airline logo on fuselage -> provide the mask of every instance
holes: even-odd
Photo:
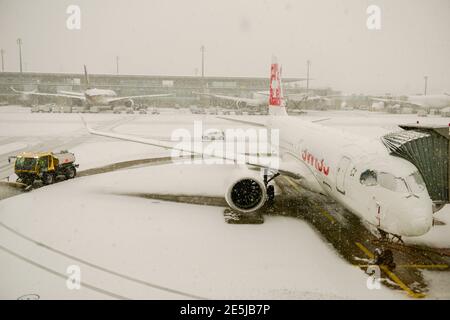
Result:
[[[326,176],[328,176],[329,172],[329,168],[330,167],[325,164],[324,159],[319,159],[305,149],[306,150],[303,150],[301,155],[304,162],[315,168],[318,171],[322,173]]]

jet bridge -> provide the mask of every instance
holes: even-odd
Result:
[[[430,197],[436,205],[442,205],[450,202],[450,192],[449,188],[450,182],[450,126],[430,126],[415,124],[411,125],[400,125],[403,131],[388,134],[380,138],[391,154],[408,160],[416,166],[421,174],[427,187]]]

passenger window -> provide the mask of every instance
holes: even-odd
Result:
[[[363,172],[362,171],[360,178],[360,183],[367,186],[373,186],[377,185],[377,175],[375,171],[371,170],[367,170]]]

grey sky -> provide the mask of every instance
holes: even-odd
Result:
[[[55,72],[81,72],[84,63],[92,73],[115,73],[115,55],[120,56],[120,72],[129,74],[193,75],[197,67],[200,71],[200,45],[206,45],[206,74],[223,76],[268,76],[271,55],[276,54],[283,65],[284,76],[306,76],[306,59],[312,60],[311,75],[314,79],[313,86],[329,86],[351,93],[419,93],[423,91],[423,75],[429,75],[429,93],[450,92],[450,0],[289,0],[264,1],[260,0],[127,0],[68,0],[0,0],[0,45],[5,51],[6,71],[18,71],[18,53],[16,38],[22,37],[24,59],[28,71]],[[366,10],[369,4],[380,5],[382,12],[382,26],[380,31],[369,31],[366,26]],[[66,9],[72,3],[81,7],[81,31],[69,31],[66,27]]]

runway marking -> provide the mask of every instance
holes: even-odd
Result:
[[[331,223],[335,223],[336,222],[333,216],[326,211],[325,209],[318,205],[315,205],[326,218],[327,216],[327,218]]]
[[[445,264],[432,264],[428,265],[416,264],[400,264],[395,267],[402,268],[409,268],[428,269],[445,269],[449,268],[449,266]],[[356,264],[353,266],[361,268],[366,268],[371,266],[373,265],[368,265],[360,264],[356,265]]]
[[[0,249],[13,256],[34,266],[44,270],[52,274],[62,278],[66,280],[67,278],[67,274],[60,273],[52,269],[46,267],[36,262],[18,254],[1,245],[0,244]],[[126,300],[130,300],[129,298],[116,294],[94,286],[84,282],[82,282],[81,285],[92,290],[109,296],[117,299]]]
[[[203,297],[177,290],[151,283],[135,278],[117,272],[97,265],[85,260],[76,257],[68,254],[59,250],[37,241],[21,233],[6,225],[2,222],[0,222],[0,226],[6,229],[15,234],[21,238],[33,243],[48,250],[76,261],[89,266],[96,269],[136,283],[149,287],[160,290],[187,297],[194,299],[203,300],[208,299]],[[46,267],[42,266],[43,268],[47,269]],[[66,279],[67,277],[65,274],[64,276]]]
[[[445,264],[434,264],[426,265],[416,264],[412,264],[410,265],[398,265],[398,267],[409,268],[429,269],[435,269],[433,268],[440,269],[445,269],[449,268],[449,266]]]
[[[425,294],[421,293],[417,293],[413,291],[397,277],[394,273],[390,271],[388,267],[384,265],[379,265],[379,266],[395,283],[412,297],[415,298],[421,298],[425,297]],[[370,259],[374,259],[374,254],[368,249],[365,246],[358,242],[354,242],[362,252],[363,251]]]
[[[330,222],[334,224],[336,221],[334,217],[330,214],[322,207],[320,205],[314,204],[314,205]],[[301,193],[301,191],[299,187],[289,178],[286,177],[285,180],[289,181],[288,182],[297,192]]]

